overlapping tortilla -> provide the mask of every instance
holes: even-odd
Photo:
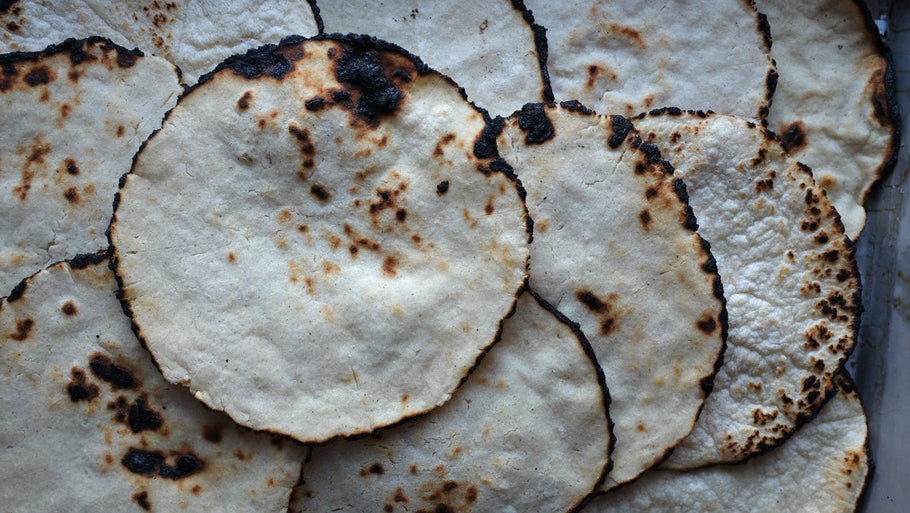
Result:
[[[168,511],[271,512],[284,511],[292,488],[296,482],[304,452],[292,442],[238,428],[224,414],[213,412],[197,402],[185,388],[165,382],[132,332],[115,296],[116,282],[104,254],[94,254],[54,265],[23,281],[16,294],[0,302],[0,443],[0,502],[4,511]]]
[[[592,493],[608,468],[611,439],[607,409],[609,399],[601,373],[588,343],[561,319],[546,310],[527,291],[519,300],[515,315],[504,323],[502,340],[491,350],[450,402],[423,418],[356,441],[338,441],[326,447],[314,447],[303,468],[302,482],[295,490],[290,510],[297,513],[334,511],[357,513],[367,511],[569,511],[583,503]]]
[[[865,222],[864,200],[873,183],[894,164],[898,139],[898,120],[894,92],[893,75],[882,40],[864,5],[858,0],[816,0],[794,3],[781,0],[757,0],[757,8],[767,15],[774,41],[771,54],[777,63],[780,73],[777,91],[767,120],[768,126],[780,136],[783,145],[794,157],[812,168],[816,182],[825,189],[831,202],[840,213],[848,236],[856,240]]]
[[[545,27],[548,48],[547,67],[556,101],[578,100],[602,114],[619,114],[631,116],[659,107],[673,105],[693,109],[708,110],[762,120],[767,114],[777,77],[769,54],[770,40],[766,23],[748,0],[723,0],[711,2],[710,7],[698,0],[677,0],[662,2],[615,1],[610,0],[558,2],[543,0],[527,0],[527,4],[538,23]]]
[[[691,430],[711,384],[723,348],[726,329],[723,290],[708,246],[696,233],[696,220],[687,203],[686,186],[661,159],[659,148],[641,140],[629,121],[619,116],[605,117],[580,112],[577,103],[560,106],[529,105],[508,120],[498,140],[502,157],[511,163],[527,191],[528,210],[535,223],[529,282],[532,288],[569,318],[579,323],[603,367],[612,398],[611,415],[617,440],[613,468],[606,481],[606,488],[628,481],[661,460]]]
[[[327,32],[353,32],[369,34],[398,44],[417,54],[430,66],[450,76],[464,88],[469,99],[494,114],[507,115],[520,108],[524,103],[546,100],[543,78],[535,39],[543,37],[539,28],[535,30],[528,14],[518,3],[505,1],[491,2],[482,0],[421,2],[416,0],[401,2],[377,2],[370,0],[337,0],[317,3]]]
[[[123,46],[137,47],[147,53],[165,58],[179,66],[186,81],[191,83],[229,56],[269,43],[276,43],[290,34],[308,36],[317,34],[317,24],[308,2],[287,0],[253,3],[236,0],[124,0],[113,2],[106,0],[59,0],[49,1],[14,0],[0,2],[0,51],[36,51],[70,37],[103,36]]]
[[[181,90],[176,69],[164,60],[128,50],[101,39],[93,38],[88,40],[70,40],[35,53],[14,53],[0,56],[0,259],[0,297],[5,296],[17,283],[55,261],[106,248],[105,230],[109,221],[119,178],[128,171],[133,157],[144,139],[160,126],[165,112],[174,105]]]
[[[807,169],[786,154],[768,132],[750,122],[728,116],[685,113],[675,109],[665,109],[634,120],[644,138],[666,149],[665,155],[688,185],[691,206],[700,217],[700,233],[713,242],[712,247],[725,288],[730,328],[727,351],[712,392],[691,435],[678,446],[664,467],[686,469],[716,463],[740,461],[782,443],[801,425],[813,417],[835,390],[833,379],[854,347],[860,312],[860,282],[852,243],[845,237],[839,216]]]
[[[144,145],[123,185],[110,232],[124,300],[141,335],[168,380],[189,386],[200,400],[247,426],[288,434],[302,441],[323,441],[339,435],[356,435],[424,413],[445,402],[481,354],[493,343],[526,278],[529,225],[520,185],[501,161],[474,155],[486,121],[449,80],[387,43],[351,35],[341,39],[292,40],[231,59],[180,100],[161,129]]]
[[[585,510],[593,513],[622,512],[686,513],[696,511],[707,513],[736,511],[798,513],[849,513],[856,510],[871,469],[867,448],[867,424],[861,401],[849,379],[840,376],[835,380],[840,390],[814,420],[783,446],[741,465],[722,465],[686,472],[653,470],[631,485],[596,498]]]

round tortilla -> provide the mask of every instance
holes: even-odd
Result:
[[[167,380],[189,386],[198,399],[249,427],[283,433],[309,443],[363,433],[424,413],[446,401],[481,354],[493,343],[526,278],[530,228],[519,183],[501,161],[474,155],[486,121],[450,81],[391,45],[361,36],[341,38],[295,39],[230,59],[185,96],[138,155],[133,170],[125,177],[110,233],[125,306]]]
[[[303,468],[301,484],[295,489],[290,509],[294,513],[331,511],[357,513],[367,511],[575,511],[592,493],[608,468],[611,441],[607,407],[608,399],[601,372],[586,341],[526,292],[519,300],[515,315],[504,323],[502,340],[491,350],[450,402],[423,418],[356,441],[338,441],[326,447],[314,447]]]
[[[708,9],[700,0],[677,0],[666,2],[619,1],[613,0],[557,2],[542,0],[527,0],[527,4],[538,23],[545,27],[548,51],[546,65],[556,101],[578,100],[602,114],[620,114],[628,117],[659,107],[671,105],[719,112],[762,120],[767,114],[777,77],[774,65],[769,56],[770,39],[764,17],[758,14],[751,2],[740,0],[713,1]]]
[[[688,469],[710,464],[740,461],[780,444],[817,413],[835,388],[833,380],[855,345],[860,311],[860,281],[852,244],[845,236],[837,213],[805,167],[786,155],[770,133],[745,120],[719,115],[700,115],[668,109],[634,120],[644,138],[667,149],[666,156],[689,186],[691,206],[703,220],[699,231],[712,242],[719,272],[724,280],[730,331],[723,365],[715,380],[715,386],[691,435],[681,443],[663,466],[667,468]]]
[[[862,205],[873,183],[893,166],[899,138],[899,128],[894,93],[893,70],[889,65],[887,52],[876,27],[862,2],[851,0],[812,0],[796,4],[782,0],[757,0],[757,8],[767,15],[774,41],[771,55],[777,63],[780,74],[777,91],[767,120],[768,126],[780,136],[783,145],[795,158],[811,167],[817,183],[825,189],[831,202],[839,211],[849,237],[855,241],[865,224],[865,211]]]
[[[18,297],[0,301],[0,442],[4,448],[0,453],[0,502],[6,511],[162,511],[283,512],[294,484],[297,480],[304,451],[292,442],[238,428],[223,414],[208,410],[182,387],[165,382],[132,332],[115,296],[116,282],[104,254],[89,254],[50,267],[23,281]]]
[[[416,0],[405,2],[377,2],[370,0],[346,0],[319,3],[319,11],[327,32],[351,32],[369,34],[398,44],[417,54],[429,65],[450,76],[465,89],[468,99],[494,114],[507,115],[519,109],[525,102],[547,100],[536,43],[536,39],[543,37],[519,2],[489,2],[484,0],[420,2]]]
[[[149,54],[165,58],[180,68],[187,83],[193,83],[202,75],[230,56],[267,43],[276,43],[290,34],[309,36],[317,34],[317,22],[308,3],[290,0],[273,0],[263,4],[234,0],[122,0],[115,2],[104,0],[56,0],[52,2],[37,2],[21,0],[7,1],[5,9],[0,9],[0,51],[36,51],[69,37],[102,36],[127,47],[137,47]]]
[[[653,470],[631,485],[596,498],[585,511],[600,513],[641,512],[668,513],[697,511],[707,513],[736,511],[798,513],[850,513],[856,511],[871,469],[868,453],[867,424],[861,401],[849,379],[839,376],[836,381],[840,391],[824,408],[815,419],[784,445],[742,465],[722,465],[686,472]]]
[[[643,143],[626,118],[598,116],[579,111],[577,103],[563,106],[529,105],[508,120],[499,141],[502,157],[512,163],[527,192],[528,210],[535,223],[529,283],[533,289],[581,327],[603,367],[612,398],[611,412],[617,444],[613,454],[614,466],[605,483],[606,489],[629,481],[664,458],[675,445],[690,432],[708,392],[725,343],[726,317],[720,281],[708,245],[696,233],[696,220],[688,206],[685,186],[661,160],[660,150],[653,144]]]
[[[53,262],[83,253],[99,251],[107,247],[105,235],[119,178],[129,170],[133,155],[153,130],[159,127],[165,112],[174,105],[181,90],[176,69],[164,60],[122,48],[100,38],[70,40],[35,53],[15,53],[0,56],[0,139],[4,147],[0,154],[0,297],[8,294],[17,283]]]

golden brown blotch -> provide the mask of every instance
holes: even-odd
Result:
[[[23,319],[16,320],[16,330],[12,333],[8,334],[8,338],[18,341],[25,341],[29,336],[35,324],[31,318],[27,318]]]
[[[639,215],[639,219],[643,229],[646,231],[650,231],[650,226],[652,219],[649,209],[643,209]]]
[[[233,251],[229,251],[227,256],[229,261],[229,262],[234,263],[236,262],[236,256],[234,252]]]
[[[322,264],[322,270],[325,275],[331,275],[340,273],[341,269],[339,265],[333,263],[325,260]]]
[[[45,90],[44,89],[39,97],[39,101],[45,103],[49,101],[50,99],[50,91],[46,89]]]
[[[281,209],[277,215],[277,220],[281,223],[286,223],[292,220],[292,212],[288,209]]]
[[[20,200],[25,200],[31,187],[31,182],[36,172],[32,168],[33,165],[42,165],[45,163],[44,156],[48,154],[51,150],[50,143],[41,143],[36,140],[32,147],[31,152],[28,156],[22,170],[20,184],[13,188],[14,195],[18,196]]]
[[[760,179],[755,182],[755,193],[761,193],[766,192],[772,190],[774,184],[773,180],[769,178]]]
[[[615,23],[611,23],[606,27],[608,32],[623,36],[638,45],[642,49],[646,48],[646,45],[641,36],[640,32],[631,27],[621,25]]]
[[[70,316],[76,315],[78,312],[77,308],[74,302],[71,300],[67,301],[62,305],[61,310],[65,315]]]
[[[439,140],[435,146],[433,153],[434,156],[439,157],[443,156],[444,152],[443,147],[451,143],[456,137],[456,135],[452,133],[447,133]]]
[[[636,426],[636,430],[640,432],[645,432],[646,430],[646,428],[644,424],[640,423]]]
[[[399,263],[397,259],[391,256],[387,256],[384,260],[382,266],[382,271],[386,276],[393,277],[397,275],[398,265]]]
[[[207,424],[203,426],[203,438],[207,441],[213,443],[219,443],[223,440],[223,435],[224,425],[220,424]]]
[[[370,474],[377,475],[382,475],[385,470],[383,466],[380,462],[376,462],[369,466],[361,468],[359,472],[360,476],[366,476]]]
[[[118,126],[116,130],[116,137],[120,138],[124,136],[125,134],[125,127],[122,125],[118,125]]]

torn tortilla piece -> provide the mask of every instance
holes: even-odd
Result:
[[[534,290],[582,328],[603,367],[612,398],[611,412],[617,444],[613,455],[614,466],[605,483],[606,489],[629,481],[664,458],[673,447],[690,432],[708,391],[723,349],[727,329],[722,288],[708,245],[695,231],[698,223],[688,205],[685,185],[662,160],[659,148],[641,140],[629,121],[619,116],[606,117],[584,112],[578,104],[546,105],[529,105],[508,120],[498,140],[502,157],[512,164],[527,191],[528,210],[535,223],[529,282]]]

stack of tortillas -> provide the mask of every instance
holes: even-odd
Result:
[[[865,416],[844,365],[855,345],[862,304],[853,242],[863,228],[865,194],[891,163],[897,136],[888,56],[864,8],[850,0],[812,0],[794,9],[777,0],[640,4],[513,2],[268,2],[255,9],[238,2],[0,2],[0,213],[0,502],[12,510],[385,512],[618,511],[853,511],[868,476]]]

